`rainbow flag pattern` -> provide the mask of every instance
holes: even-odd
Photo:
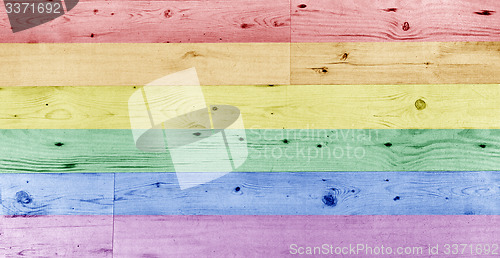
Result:
[[[500,1],[491,0],[345,1],[339,0],[109,0],[4,0],[0,8],[0,256],[5,257],[304,257],[340,256],[347,257],[500,257]]]

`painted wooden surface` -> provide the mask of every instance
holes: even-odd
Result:
[[[330,172],[274,173],[231,173],[223,177],[192,189],[180,190],[174,173],[130,173],[116,174],[115,202],[114,209],[115,215],[425,215],[500,215],[500,172],[454,172]]]
[[[339,42],[386,41],[500,41],[500,35],[500,17],[498,13],[500,9],[500,2],[493,0],[443,0],[437,1],[433,0],[413,1],[382,1],[360,0],[351,1],[333,0],[292,0],[292,42]]]
[[[500,194],[500,172],[457,172],[335,172],[267,173],[233,173],[195,188],[180,191],[175,173],[61,174],[1,174],[0,193],[2,197],[2,215],[20,215],[24,216],[47,215],[223,215],[500,215],[500,207],[498,201]]]
[[[8,44],[0,50],[0,56],[3,61],[0,67],[0,86],[84,86],[107,85],[141,86],[166,75],[192,67],[196,67],[201,85],[287,85],[291,83],[304,85],[319,84],[452,84],[499,83],[498,73],[500,58],[500,42],[437,42],[415,43],[299,43],[290,45],[285,43],[249,44],[56,44]],[[46,60],[50,60],[52,65],[46,65]]]
[[[394,253],[398,247],[422,247],[422,256],[428,257],[429,245],[433,246],[439,245],[440,254],[444,254],[445,244],[460,243],[475,244],[497,244],[496,240],[500,239],[500,216],[440,216],[435,216],[115,216],[113,233],[113,216],[1,216],[2,229],[5,234],[4,242],[8,247],[3,250],[7,257],[29,256],[34,257],[52,257],[56,256],[73,257],[163,257],[169,255],[187,257],[197,257],[210,254],[220,257],[277,256],[289,255],[292,243],[301,246],[319,246],[326,244],[336,247],[347,247],[351,245],[364,244],[373,248],[383,246],[393,248]],[[468,247],[466,252],[456,257],[471,257]]]
[[[0,174],[0,192],[2,209],[0,213],[4,215],[109,215],[113,214],[114,174],[19,174]]]
[[[423,43],[409,42],[389,42],[379,43],[374,42],[370,43],[299,43],[291,45],[291,84],[444,84],[448,83],[457,84],[496,83],[500,82],[500,42],[427,42]]]
[[[500,158],[500,130],[474,130],[470,129],[458,130],[395,130],[390,129],[382,130],[328,130],[324,129],[312,130],[272,130],[255,129],[246,131],[246,140],[248,148],[248,159],[235,171],[242,172],[285,172],[318,171],[476,171],[499,170]],[[62,130],[0,130],[1,152],[0,171],[4,173],[41,172],[54,172],[59,173],[80,172],[174,172],[169,152],[143,152],[136,147],[130,130],[100,130],[96,129]],[[220,146],[214,141],[201,147],[209,153],[219,150]],[[192,135],[194,130],[187,130],[186,134]]]
[[[500,88],[498,84],[489,85],[362,85],[303,85],[262,87],[246,86],[203,86],[202,89],[207,105],[227,104],[238,107],[242,113],[245,128],[278,129],[325,129],[332,128],[355,129],[451,129],[468,128],[473,129],[500,128],[500,109],[498,103],[500,96]],[[0,102],[4,104],[0,108],[1,129],[126,129],[131,127],[128,106],[129,97],[142,87],[128,86],[118,87],[114,86],[72,87],[5,87],[0,89]]]
[[[0,216],[0,220],[3,221],[3,227],[2,244],[5,249],[5,257],[108,257],[112,257],[113,216],[106,215],[100,216]]]
[[[100,85],[115,86],[119,85],[132,86],[142,86],[164,76],[190,68],[195,66],[201,85],[252,85],[289,84],[290,68],[289,44],[281,43],[246,43],[200,44],[149,44],[145,43],[101,44],[17,44],[2,44],[0,51],[0,85],[5,86],[91,86]]]
[[[393,248],[394,253],[398,247],[423,247],[422,255],[414,255],[418,257],[429,257],[428,245],[439,245],[439,255],[443,256],[445,244],[458,243],[474,244],[497,243],[500,238],[500,216],[495,216],[115,216],[114,255],[118,257],[162,257],[166,254],[179,257],[196,257],[209,255],[219,257],[279,257],[290,255],[290,244],[301,246],[320,246],[324,244],[343,247],[351,245],[363,244],[372,247],[384,245]],[[371,257],[376,256],[365,251],[356,256],[352,253],[346,257]],[[470,253],[464,253],[455,257],[471,257]]]
[[[317,1],[303,0],[285,1],[242,0],[180,1],[163,0],[159,1],[130,1],[118,3],[86,0],[79,2],[77,6],[62,17],[43,25],[22,32],[12,33],[6,16],[0,20],[0,42],[34,43],[39,42],[57,43],[108,42],[180,43],[235,42],[290,42],[290,38],[295,42],[423,41],[499,41],[498,25],[500,21],[497,13],[500,7],[497,1],[466,0],[458,1],[445,0],[436,2],[431,0],[404,3],[396,2],[377,2],[366,0],[351,1],[346,3],[339,0],[331,1],[323,0]],[[290,27],[290,11],[293,23]]]
[[[165,43],[251,42],[290,42],[290,10],[289,1],[279,0],[270,2],[263,0],[242,0],[178,1],[172,0],[138,1],[134,0],[124,1],[98,1],[84,0],[78,2],[77,6],[63,16],[46,24],[24,31],[13,34],[6,14],[0,21],[0,42],[35,43],[39,42],[56,43],[78,43],[103,42],[122,43],[129,42],[140,43]]]

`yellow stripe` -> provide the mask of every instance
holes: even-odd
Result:
[[[469,128],[474,129],[500,129],[500,85],[496,84],[463,85],[348,85],[256,86],[201,86],[207,105],[224,104],[236,106],[241,110],[245,128],[276,129],[378,129],[389,128],[410,129],[436,129],[440,128],[455,129]],[[130,128],[128,112],[128,101],[133,92],[140,89],[132,86],[50,87],[5,87],[0,89],[0,109],[1,129],[123,129]]]

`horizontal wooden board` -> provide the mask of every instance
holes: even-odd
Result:
[[[5,257],[108,257],[112,257],[113,247],[112,243],[113,231],[113,216],[42,216],[35,215],[31,216],[0,216],[0,223],[3,222],[2,247],[5,253]]]
[[[291,45],[291,84],[429,84],[500,83],[500,42],[426,42],[422,43],[410,42],[373,42],[369,43],[299,43]]]
[[[290,45],[286,43],[166,44],[9,44],[0,50],[0,57],[4,60],[0,66],[0,85],[7,86],[85,86],[106,85],[141,86],[166,75],[192,67],[196,68],[202,85],[284,85],[293,84],[395,84],[498,83],[500,79],[496,77],[500,61],[500,42],[450,42],[438,43],[434,42],[416,43],[299,43]],[[52,65],[45,65],[49,59]]]
[[[248,86],[203,86],[202,89],[207,105],[233,105],[240,109],[245,127],[255,129],[326,129],[330,128],[353,129],[460,129],[464,128],[477,129],[500,129],[500,110],[498,102],[500,95],[500,87],[497,83],[490,85],[362,85],[303,85],[262,87]],[[130,96],[142,87],[126,86],[92,86],[78,87],[67,86],[63,87],[0,87],[0,102],[4,104],[0,108],[1,129],[131,129],[128,103]]]
[[[142,86],[164,76],[190,68],[195,66],[201,85],[252,85],[289,84],[290,68],[289,43],[253,43],[159,44],[136,43],[108,44],[104,43],[94,44],[13,44],[3,44],[0,50],[0,85],[5,86],[89,86],[102,85],[115,86],[119,85],[132,86]]]
[[[9,44],[0,51],[2,59],[0,83],[4,86],[71,86],[114,85],[140,86],[169,74],[192,67],[196,68],[202,85],[287,85],[291,76],[293,84],[399,84],[498,83],[500,79],[495,77],[499,68],[500,58],[500,42],[469,42],[441,43],[429,42],[427,43],[303,43],[291,45],[291,65],[292,69],[290,74],[290,53],[289,44],[270,43],[266,44],[90,44]],[[45,65],[46,60],[51,60],[51,66]]]
[[[19,174],[0,174],[0,193],[1,199],[0,203],[2,207],[0,214],[7,215],[113,215],[113,210],[114,174]]]
[[[331,0],[292,0],[292,42],[334,42],[391,41],[500,41],[500,17],[498,13],[500,9],[500,2],[493,0],[446,0],[436,1],[432,0],[412,1],[382,1],[360,0],[351,1]]]
[[[128,173],[116,174],[116,185],[114,211],[116,215],[463,215],[500,215],[500,172],[453,172],[446,172],[328,172],[276,173],[231,173],[213,181],[192,189],[180,190],[174,173]]]
[[[0,19],[0,42],[36,43],[40,42],[53,43],[88,43],[93,42],[132,43],[166,43],[251,42],[290,42],[290,10],[289,1],[279,0],[270,2],[263,0],[238,0],[182,1],[168,0],[142,1],[130,0],[117,2],[80,0],[75,8],[59,18],[31,29],[15,33],[11,31],[7,14]]]
[[[297,249],[293,244],[299,247],[328,245],[328,251],[331,244],[335,253],[335,247],[346,248],[348,257],[375,257],[375,246],[380,250],[381,246],[390,247],[394,255],[382,255],[394,257],[399,247],[422,248],[421,254],[416,250],[411,257],[429,257],[429,245],[433,247],[438,246],[439,256],[444,256],[445,244],[471,244],[473,251],[477,244],[485,245],[489,244],[491,256],[492,244],[498,244],[500,237],[500,216],[115,216],[114,255],[118,257],[160,257],[166,253],[178,257],[197,257],[209,254],[219,257],[281,257],[289,255]],[[367,252],[368,248],[356,254],[349,250],[349,244],[355,248],[359,244],[371,247],[374,253]],[[470,249],[467,245],[467,252],[457,254],[453,257],[471,257]]]
[[[77,6],[65,15],[52,21],[22,32],[12,33],[7,15],[0,20],[0,42],[32,43],[45,42],[49,43],[116,42],[171,43],[244,42],[290,42],[290,38],[295,42],[420,41],[498,41],[499,3],[493,0],[434,1],[430,0],[406,3],[384,2],[375,2],[367,0],[359,0],[346,3],[339,0],[333,1],[322,0],[318,1],[303,0],[285,1],[281,0],[272,2],[260,0],[254,1],[245,0],[177,1],[170,0],[148,1],[129,0],[121,4],[115,4],[104,1],[93,1],[85,0],[79,2]],[[290,13],[293,21],[291,26]]]
[[[233,173],[191,189],[180,190],[175,173],[145,173],[91,174],[81,173],[59,174],[1,174],[0,193],[2,197],[2,215],[20,215],[24,216],[47,215],[242,215],[463,215],[500,215],[499,197],[500,172],[451,172],[341,172],[263,173]]]
[[[399,130],[349,130],[327,129],[309,130],[304,129],[294,130],[248,129],[241,144],[247,144],[248,156],[242,165],[235,170],[239,172],[278,172],[327,171],[477,171],[500,170],[500,130],[474,130],[470,129],[458,130],[419,130],[415,129]],[[0,169],[1,173],[40,172],[54,172],[58,173],[77,172],[174,172],[169,152],[143,152],[136,147],[131,130],[121,129],[79,129],[57,130],[45,129],[37,130],[8,129],[0,131],[1,152]],[[217,154],[222,150],[227,151],[222,142],[211,141],[203,145],[190,145],[190,151],[178,154],[195,162],[192,152]],[[197,135],[195,129],[184,131],[188,135]],[[226,129],[226,135],[232,135],[232,129]],[[206,168],[200,165],[199,172],[204,172]]]

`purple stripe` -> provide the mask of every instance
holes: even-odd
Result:
[[[363,245],[366,251],[359,251],[357,256],[370,256],[370,247],[374,252],[383,245],[386,253],[391,247],[393,252],[409,250],[422,250],[422,256],[429,256],[429,246],[434,247],[439,244],[438,250],[441,255],[446,251],[446,244],[471,244],[473,251],[480,244],[490,244],[490,250],[493,244],[500,244],[500,216],[408,216],[403,216],[115,216],[114,254],[118,257],[163,257],[168,254],[174,257],[196,257],[200,256],[229,257],[237,256],[250,257],[276,257],[307,250],[299,247],[321,247],[325,243],[334,254],[337,247],[344,247],[343,251],[348,251],[348,256],[355,256],[349,246]],[[466,247],[462,257],[470,257],[471,245]]]
[[[307,252],[307,247],[316,248],[323,253],[341,251],[350,256],[369,256],[381,251],[382,246],[385,253],[392,249],[393,257],[399,251],[416,251],[421,250],[422,254],[416,256],[429,256],[429,247],[437,247],[440,255],[447,251],[446,244],[467,244],[456,257],[471,257],[471,251],[486,250],[488,244],[491,250],[495,250],[494,244],[498,245],[500,241],[500,216],[471,216],[461,215],[445,216],[441,215],[423,216],[261,216],[117,216],[104,215],[96,216],[61,216],[0,216],[0,228],[4,243],[6,257],[23,255],[52,257],[58,255],[70,257],[107,257],[113,255],[117,257],[195,257],[199,256],[224,257],[243,256],[274,257],[288,255],[297,252]]]

